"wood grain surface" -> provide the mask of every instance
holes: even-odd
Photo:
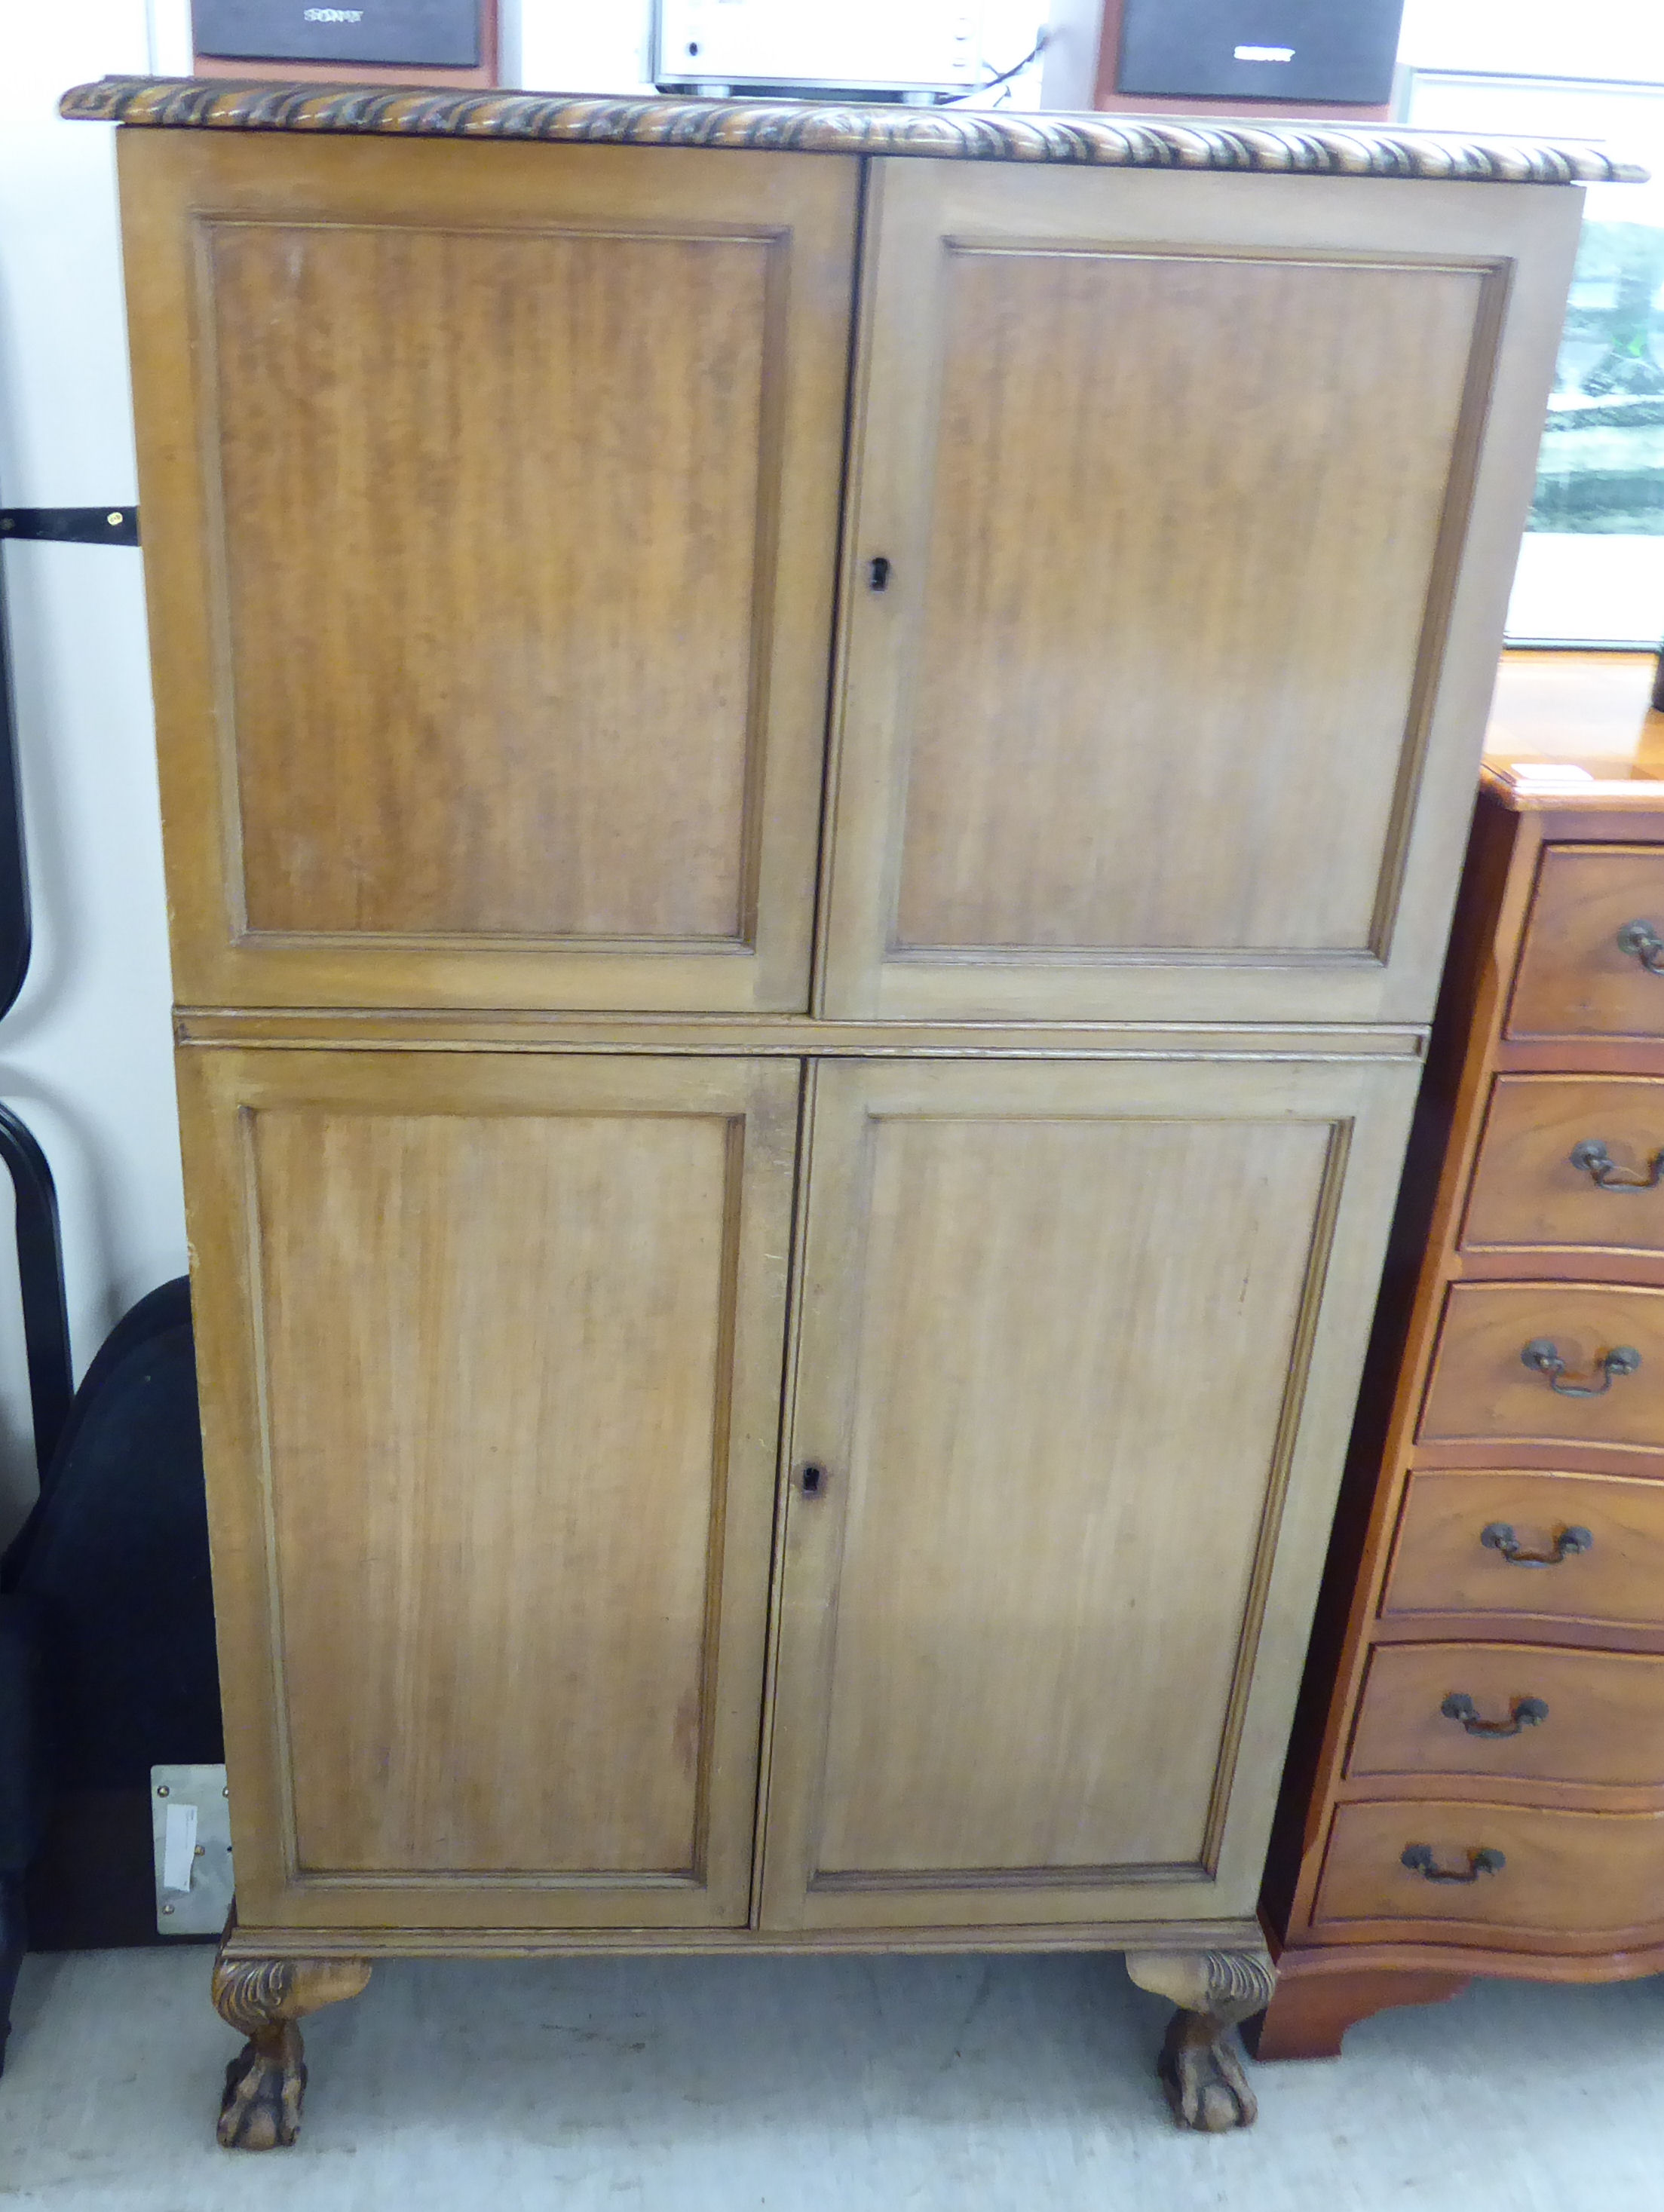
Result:
[[[1421,1470],[1412,1475],[1382,1604],[1387,1616],[1428,1613],[1495,1613],[1572,1621],[1582,1620],[1651,1624],[1660,1616],[1659,1593],[1664,1587],[1664,1488],[1647,1480],[1593,1474]],[[1525,1551],[1550,1554],[1568,1527],[1586,1528],[1593,1540],[1589,1548],[1543,1569],[1512,1563],[1480,1539],[1493,1522],[1510,1527]]]
[[[765,1890],[765,1924],[1066,1917],[1096,1891],[1100,1911],[1209,1879],[1254,1844],[1265,1775],[1241,1745],[1291,1686],[1284,1614],[1267,1600],[1275,1530],[1285,1572],[1309,1539],[1366,1302],[1357,1243],[1400,1103],[1310,1073],[861,1066],[820,1070],[813,1125],[803,1333],[791,1463],[825,1468],[824,1494],[790,1492]]]
[[[1429,577],[1447,495],[1484,281],[1481,273],[1069,249],[989,251],[949,241],[941,272],[942,370],[920,599],[895,947],[1369,952],[1405,751]],[[1023,773],[1009,772],[1019,731]]]
[[[1377,1648],[1370,1661],[1346,1771],[1353,1779],[1403,1774],[1469,1777],[1479,1782],[1544,1779],[1569,1783],[1664,1787],[1664,1659],[1650,1656],[1587,1652],[1522,1644],[1469,1642]],[[1479,1723],[1509,1725],[1523,1699],[1546,1705],[1546,1716],[1510,1735],[1473,1733],[1441,1709],[1453,1694],[1468,1698]]]
[[[1456,1284],[1450,1292],[1418,1437],[1424,1446],[1458,1437],[1534,1437],[1600,1445],[1664,1447],[1664,1291],[1555,1283],[1535,1285]],[[1522,1363],[1523,1348],[1537,1340],[1553,1343],[1566,1364],[1565,1382],[1585,1389],[1600,1384],[1600,1360],[1620,1346],[1641,1353],[1638,1370],[1614,1376],[1599,1396],[1575,1396],[1554,1391],[1547,1376]]]
[[[897,161],[875,164],[864,254],[821,1004],[833,1016],[1061,1018],[1425,1018],[1430,1011],[1495,657],[1500,606],[1535,455],[1571,237],[1545,194],[1504,234],[1473,222],[1476,202],[1329,192],[1321,180],[1241,194],[1212,178],[1076,177]]]
[[[1498,1929],[1614,1937],[1661,1920],[1657,1870],[1664,1844],[1664,1814],[1586,1814],[1477,1803],[1422,1802],[1353,1803],[1337,1808],[1315,1917],[1319,1925],[1398,1920],[1473,1924]],[[1403,1849],[1416,1843],[1432,1848],[1439,1871],[1461,1872],[1473,1851],[1486,1848],[1502,1851],[1505,1866],[1470,1883],[1431,1881],[1401,1864]]]
[[[123,142],[132,332],[177,992],[185,1004],[806,1007],[854,236],[855,165],[633,151],[248,140],[160,134]]]
[[[1612,1252],[1664,1252],[1664,1178],[1652,1188],[1641,1187],[1664,1158],[1664,1080],[1651,1079],[1503,1076],[1496,1080],[1462,1231],[1463,1249],[1571,1247]],[[1604,1144],[1610,1165],[1600,1173],[1629,1179],[1616,1188],[1606,1188],[1572,1158],[1580,1146]]]
[[[1657,1038],[1664,1036],[1664,975],[1649,973],[1634,955],[1619,950],[1618,934],[1631,921],[1643,920],[1664,934],[1664,851],[1654,845],[1597,847],[1551,846],[1545,850],[1508,1019],[1507,1036],[1613,1034]]]
[[[203,1329],[222,1663],[235,1762],[239,1887],[257,1921],[287,1881],[286,1913],[340,1920],[744,1923],[749,1887],[797,1074],[787,1064],[270,1058],[192,1054],[185,1066],[197,1312],[219,1316]]]
[[[745,940],[752,932],[746,868],[756,562],[763,486],[763,400],[772,242],[762,238],[475,234],[463,228],[210,223],[208,236],[248,926],[253,932]]]

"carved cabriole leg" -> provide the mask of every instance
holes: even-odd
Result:
[[[1267,1952],[1254,1951],[1127,1954],[1127,1968],[1135,1984],[1170,1999],[1177,2006],[1157,2068],[1179,2125],[1216,2133],[1253,2124],[1258,2109],[1236,2048],[1236,2028],[1242,2021],[1267,2008],[1277,1980]]]
[[[217,2134],[223,2147],[258,2150],[293,2144],[296,2138],[307,2075],[298,2020],[307,2014],[359,1995],[368,1982],[372,1963],[367,1959],[274,1960],[226,1959],[222,1948],[214,1966],[212,2000],[226,2023],[249,2037],[240,2054],[228,2063]]]

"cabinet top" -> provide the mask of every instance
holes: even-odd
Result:
[[[1266,124],[1247,118],[1143,118],[788,101],[593,96],[110,76],[70,89],[59,105],[64,117],[145,127],[391,135],[727,148],[1080,165],[1550,185],[1647,180],[1646,170],[1587,146],[1372,130],[1316,123]]]

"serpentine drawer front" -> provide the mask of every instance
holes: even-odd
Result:
[[[1497,1930],[1540,1930],[1570,1936],[1612,1938],[1659,1920],[1661,1907],[1660,1871],[1664,1866],[1664,1814],[1565,1812],[1462,1801],[1401,1800],[1351,1803],[1337,1808],[1316,1909],[1315,1923],[1419,1921],[1466,1923]]]
[[[1582,1652],[1533,1644],[1453,1644],[1378,1646],[1371,1658],[1347,1771],[1351,1778],[1392,1774],[1466,1776],[1486,1781],[1533,1779],[1615,1785],[1664,1786],[1664,1657]]]
[[[1382,1607],[1385,1618],[1428,1612],[1509,1613],[1555,1620],[1651,1624],[1664,1615],[1664,1485],[1643,1480],[1553,1473],[1434,1470],[1412,1475]]]
[[[1554,1284],[1536,1285],[1459,1284],[1452,1287],[1419,1432],[1424,1443],[1486,1437],[1576,1440],[1590,1444],[1664,1448],[1664,1291]]]
[[[1508,1036],[1657,1035],[1664,1032],[1664,853],[1649,847],[1551,846],[1544,854],[1507,1026]]]
[[[1499,1077],[1495,1085],[1463,1229],[1463,1249],[1559,1247],[1664,1253],[1664,1082],[1655,1079],[1517,1075]],[[1661,981],[1658,1013],[1664,1022],[1664,981]]]

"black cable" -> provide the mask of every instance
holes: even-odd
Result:
[[[983,83],[938,104],[949,105],[979,95],[999,86],[1009,84],[1042,55],[1048,42],[1047,32],[1043,27],[1037,36],[1035,45],[1021,60],[1006,70],[989,77]]]

